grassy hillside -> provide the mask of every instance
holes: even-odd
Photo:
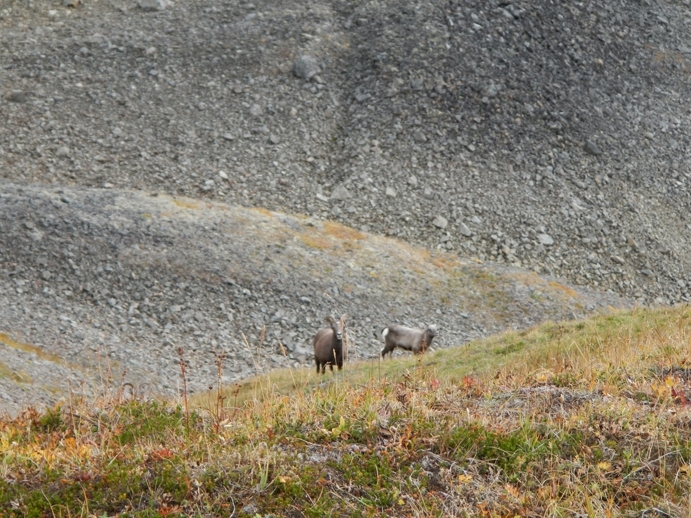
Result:
[[[417,359],[347,364],[344,373],[320,377],[308,370],[279,371],[192,401],[173,404],[112,398],[89,408],[73,398],[72,403],[40,415],[31,411],[0,424],[0,508],[6,516],[326,516],[684,516],[691,514],[691,426],[688,343],[691,308],[682,307],[611,314],[582,322],[545,324],[526,332],[508,333],[462,347],[442,350]]]

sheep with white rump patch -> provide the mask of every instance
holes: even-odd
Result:
[[[386,354],[391,354],[396,347],[401,348],[407,351],[411,351],[415,354],[421,354],[431,347],[433,339],[437,334],[437,330],[435,325],[430,325],[424,330],[406,327],[399,325],[390,325],[382,330],[381,335],[385,342],[385,346],[381,349],[381,359],[384,359]]]

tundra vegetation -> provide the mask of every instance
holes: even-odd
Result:
[[[185,404],[141,399],[124,401],[117,393],[90,405],[73,396],[68,402],[41,413],[29,409],[17,419],[0,421],[0,508],[4,516],[382,516],[687,516],[691,515],[691,430],[689,350],[691,308],[685,307],[615,312],[584,321],[544,324],[527,331],[512,332],[433,353],[388,361],[353,362],[342,376],[323,378],[310,369],[277,371],[240,385],[218,388]],[[216,362],[222,380],[223,357]]]

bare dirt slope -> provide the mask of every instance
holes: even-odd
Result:
[[[439,347],[461,344],[469,339],[517,326],[525,327],[547,319],[565,319],[624,303],[621,299],[583,292],[524,271],[460,260],[455,255],[413,247],[401,241],[356,231],[341,224],[204,201],[127,191],[81,188],[53,188],[0,184],[0,360],[0,393],[5,410],[16,410],[26,403],[48,403],[72,391],[89,395],[110,384],[117,389],[124,381],[147,393],[176,394],[178,389],[177,347],[184,348],[192,393],[203,390],[216,381],[215,353],[226,352],[225,383],[274,367],[310,365],[311,338],[327,314],[348,314],[351,359],[377,357],[381,345],[372,334],[393,321],[415,326],[436,322],[440,329]]]

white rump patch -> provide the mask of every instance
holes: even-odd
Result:
[[[388,326],[387,328],[385,328],[382,332],[382,337],[385,339],[389,332]]]

